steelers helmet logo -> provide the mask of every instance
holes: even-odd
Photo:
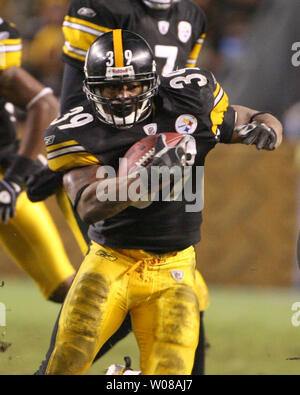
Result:
[[[196,130],[198,122],[196,117],[190,114],[184,114],[182,115],[181,115],[176,119],[175,126],[176,131],[181,134],[192,134]]]

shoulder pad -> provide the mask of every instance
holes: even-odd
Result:
[[[228,109],[229,103],[228,97],[211,72],[197,68],[189,68],[178,70],[169,74],[161,78],[161,84],[159,88],[159,95],[163,108],[172,114],[190,114],[198,117],[210,132],[212,136],[218,136],[218,130],[224,121],[224,116]]]

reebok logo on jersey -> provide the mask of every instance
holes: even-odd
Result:
[[[101,256],[103,258],[108,260],[112,262],[117,260],[118,258],[114,255],[103,250],[98,250],[96,253],[96,255]]]
[[[83,8],[80,8],[77,12],[78,15],[87,17],[91,18],[95,16],[96,16],[96,12],[93,9],[85,7],[81,7]]]
[[[55,135],[51,135],[46,137],[45,136],[44,141],[46,146],[47,146],[51,145],[54,141],[55,139]]]
[[[182,280],[184,276],[184,272],[181,270],[171,270],[171,272],[170,272],[172,276],[175,281],[182,281]]]

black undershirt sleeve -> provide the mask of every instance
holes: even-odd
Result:
[[[233,132],[235,123],[235,111],[230,105],[224,116],[224,119],[222,124],[219,128],[220,132],[221,132],[220,137],[220,141],[221,143],[225,143],[227,144],[231,142]]]

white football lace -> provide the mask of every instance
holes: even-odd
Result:
[[[150,159],[152,159],[153,154],[154,156],[155,149],[154,147],[151,149],[142,156],[135,164],[137,166],[145,166]]]

